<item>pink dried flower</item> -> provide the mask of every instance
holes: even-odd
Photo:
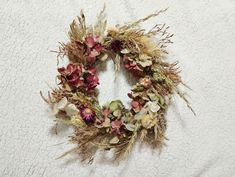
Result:
[[[106,108],[102,110],[102,114],[105,118],[108,117],[109,113],[110,115],[110,110],[107,108]]]
[[[96,59],[97,55],[98,57],[102,51],[104,47],[96,40],[99,39],[99,36],[95,37],[91,36],[88,36],[87,38],[86,36],[85,43],[87,47],[87,50],[86,51],[88,56],[87,57],[87,61],[91,63],[93,63]]]
[[[90,51],[89,57],[95,57],[99,55],[100,54],[97,50],[96,52],[96,49],[94,49]]]
[[[120,134],[120,129],[122,125],[122,121],[117,119],[111,122],[111,132],[116,134]]]
[[[95,115],[96,117],[95,111],[87,107],[81,107],[80,110],[80,114],[82,118],[86,123],[90,123],[94,121]]]
[[[90,48],[94,47],[94,46],[96,43],[96,41],[94,37],[90,36],[89,36],[85,38],[85,44],[86,44],[88,48]]]
[[[103,46],[102,45],[98,43],[98,44],[95,45],[94,49],[99,53],[103,50]]]
[[[139,112],[141,110],[142,106],[138,101],[133,100],[131,104],[132,108],[135,112]]]
[[[130,71],[133,75],[137,77],[141,77],[143,74],[143,70],[138,66],[136,62],[131,60],[128,56],[124,55],[123,59],[124,61],[124,65],[126,69]]]

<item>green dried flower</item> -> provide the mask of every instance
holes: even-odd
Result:
[[[124,108],[124,107],[121,101],[119,100],[114,100],[116,101],[112,101],[109,105],[109,109],[112,113],[116,111],[116,110],[120,110]]]

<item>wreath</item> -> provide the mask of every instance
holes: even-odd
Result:
[[[169,27],[164,24],[158,24],[148,31],[138,26],[143,22],[164,12],[165,10],[159,11],[139,20],[110,28],[106,28],[105,7],[97,17],[97,23],[93,26],[87,26],[85,22],[85,17],[82,11],[76,20],[71,23],[69,34],[70,41],[67,43],[61,43],[58,52],[58,57],[67,58],[69,64],[65,67],[58,68],[58,86],[48,93],[48,99],[41,94],[42,98],[49,104],[57,121],[74,127],[74,131],[70,138],[70,142],[76,144],[75,148],[67,152],[63,156],[73,152],[79,154],[82,160],[92,161],[97,150],[107,150],[114,149],[113,156],[115,160],[120,160],[126,157],[129,153],[137,140],[150,145],[155,148],[161,148],[164,144],[166,128],[167,127],[166,114],[168,108],[171,102],[172,95],[176,93],[186,102],[188,107],[193,111],[189,103],[185,97],[178,89],[178,85],[183,84],[177,66],[178,62],[170,63],[166,61],[167,50],[165,50],[168,44],[172,43],[171,38],[174,35],[167,32]],[[101,106],[97,98],[99,93],[96,87],[99,83],[97,67],[109,59],[113,60],[116,72],[123,66],[136,79],[136,83],[132,88],[128,95],[131,100],[131,108],[127,109],[120,100],[115,100]]]

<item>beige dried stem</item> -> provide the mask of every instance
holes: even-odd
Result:
[[[137,26],[141,23],[146,21],[151,18],[155,17],[164,12],[169,8],[166,8],[166,9],[158,11],[156,11],[153,13],[145,17],[133,22],[130,22],[120,27],[119,29],[124,31],[126,30]]]
[[[94,33],[99,36],[104,36],[107,24],[106,16],[105,11],[106,8],[105,3],[102,10],[97,17],[97,21],[95,25],[94,26]]]

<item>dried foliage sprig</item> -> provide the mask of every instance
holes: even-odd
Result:
[[[146,143],[155,148],[161,148],[164,144],[166,138],[165,134],[167,126],[166,116],[166,112],[170,104],[173,94],[178,94],[186,103],[190,109],[194,112],[185,96],[179,91],[178,86],[180,84],[184,85],[179,74],[178,62],[170,63],[166,62],[166,57],[167,53],[165,49],[168,44],[173,42],[171,40],[173,34],[168,32],[169,27],[164,24],[157,24],[151,30],[147,31],[141,28],[140,24],[166,11],[166,9],[156,12],[144,18],[122,25],[117,25],[111,28],[107,28],[107,23],[104,8],[97,17],[97,23],[93,26],[87,26],[83,12],[71,23],[69,33],[70,41],[66,43],[60,43],[58,54],[61,58],[66,56],[70,62],[66,67],[58,68],[58,88],[51,91],[46,99],[41,93],[42,98],[51,106],[53,113],[58,121],[74,127],[74,132],[70,139],[71,143],[76,144],[76,147],[65,153],[62,157],[70,153],[75,153],[79,154],[82,160],[92,161],[97,150],[107,150],[114,149],[114,158],[118,161],[127,157],[138,138],[142,143]],[[116,71],[123,67],[135,77],[137,78],[137,83],[133,86],[131,92],[127,94],[131,100],[131,109],[127,109],[120,100],[115,100],[101,106],[97,98],[99,93],[96,87],[99,83],[99,80],[96,68],[99,63],[105,62],[110,59],[113,59]]]

